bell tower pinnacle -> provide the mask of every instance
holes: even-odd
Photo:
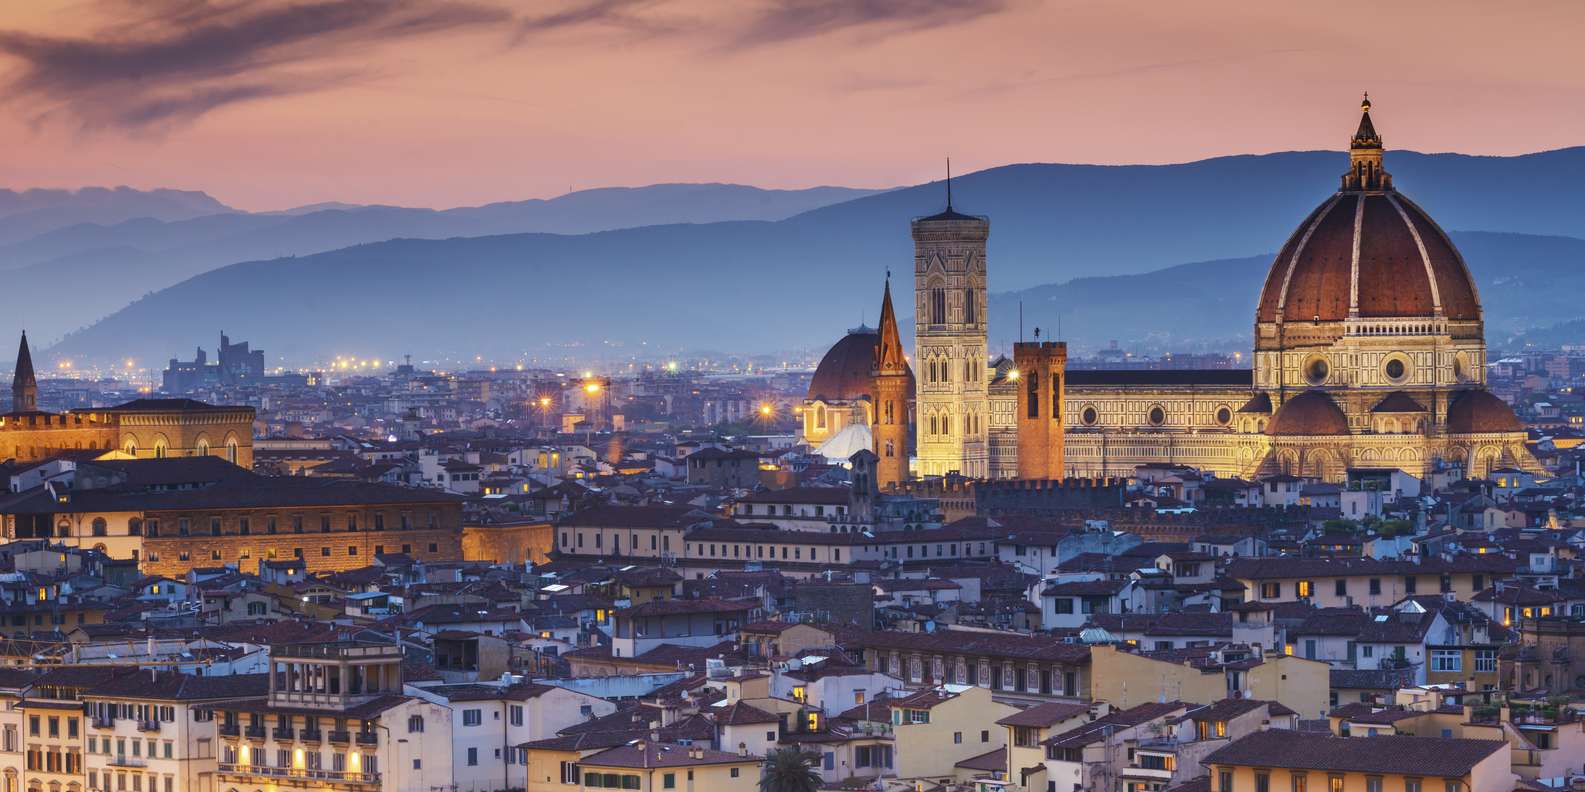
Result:
[[[34,412],[38,410],[37,399],[37,384],[29,347],[25,331],[22,332],[12,386],[13,398],[13,412]]]

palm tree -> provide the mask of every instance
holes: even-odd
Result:
[[[817,792],[822,782],[821,778],[804,754],[795,747],[782,747],[767,753],[764,773],[759,782],[760,792]]]

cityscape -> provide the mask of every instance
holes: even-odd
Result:
[[[1585,229],[1584,5],[1344,4],[1315,8],[1220,0],[1183,6],[967,0],[573,0],[519,5],[498,0],[45,0],[0,18],[0,142],[0,338],[0,792],[1316,792],[1576,792],[1585,788]]]

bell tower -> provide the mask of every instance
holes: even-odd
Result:
[[[986,253],[990,222],[988,218],[960,213],[953,209],[949,169],[945,211],[911,221],[915,253],[915,354],[917,442],[920,474],[936,477],[954,472],[976,479],[989,476],[988,436],[989,420],[986,303]]]
[[[1018,445],[1018,477],[1022,479],[1045,480],[1064,478],[1064,417],[1066,344],[1062,342],[1018,342],[1014,346],[1014,357],[1018,380],[1016,384],[1017,398],[1015,415]]]
[[[38,411],[37,394],[37,384],[29,347],[25,331],[22,334],[18,354],[16,360],[14,377],[12,385],[13,399],[12,411],[18,413]]]
[[[873,450],[877,458],[875,484],[879,491],[892,489],[908,478],[908,431],[909,367],[902,345],[891,298],[888,274],[883,294],[879,328],[879,341],[875,348],[875,360],[872,369],[872,394],[874,399]]]

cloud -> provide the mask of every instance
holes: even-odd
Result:
[[[280,0],[115,0],[102,4],[110,18],[97,35],[73,37],[0,30],[0,52],[20,62],[21,68],[6,88],[13,99],[37,107],[36,121],[71,118],[84,128],[111,127],[146,130],[186,122],[218,107],[263,98],[315,91],[360,76],[355,70],[332,71],[325,65],[342,55],[385,42],[510,21],[508,12],[469,0],[315,0],[309,3]]]
[[[731,41],[732,47],[745,48],[811,38],[851,29],[866,28],[884,28],[894,31],[922,30],[958,24],[1001,11],[1007,6],[1007,0],[774,0],[770,6],[759,11]]]

